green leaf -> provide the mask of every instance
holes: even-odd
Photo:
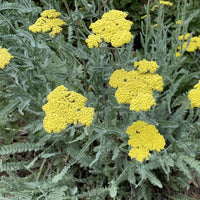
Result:
[[[162,183],[160,181],[153,173],[148,170],[147,172],[146,170],[146,176],[152,184],[159,187],[160,188],[162,188]]]
[[[60,173],[55,176],[54,177],[52,180],[53,183],[56,183],[63,178],[63,177],[67,172],[70,168],[71,166],[72,165],[68,166],[65,166]]]
[[[113,180],[111,182],[111,187],[109,189],[109,193],[112,198],[116,197],[117,193],[117,186]]]
[[[15,99],[10,102],[9,103],[6,107],[3,107],[5,108],[1,110],[0,115],[0,116],[5,117],[15,109],[19,103],[21,103],[20,99],[17,98]]]
[[[112,160],[115,160],[118,156],[120,151],[118,146],[117,145],[114,149],[113,153]]]
[[[161,126],[163,128],[176,128],[180,125],[178,123],[169,121],[156,121],[160,124],[158,125]]]

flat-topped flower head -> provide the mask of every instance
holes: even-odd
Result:
[[[155,74],[145,71],[155,71],[157,67],[160,67],[154,62],[153,61],[152,65],[148,65],[151,66],[146,68],[146,65],[143,69],[141,64],[140,69],[140,70],[146,73],[142,73],[138,71],[134,70],[127,72],[127,71],[123,69],[117,70],[114,71],[110,78],[109,84],[113,87],[118,89],[115,93],[116,98],[118,102],[119,103],[123,103],[130,104],[130,110],[137,111],[137,112],[150,110],[151,107],[156,104],[153,95],[153,90],[162,91],[163,89],[163,82],[162,77],[157,74]],[[140,62],[138,62],[134,65],[139,66]],[[147,62],[148,64],[152,62]]]
[[[154,125],[149,125],[148,123],[138,120],[140,121],[134,122],[133,123],[133,124],[127,128],[126,132],[129,136],[129,140],[128,143],[132,148],[129,153],[130,158],[134,158],[140,162],[143,162],[144,159],[148,160],[150,158],[147,158],[151,155],[151,151],[155,150],[158,152],[159,152],[164,149],[165,143],[164,137],[161,135],[160,134]]]
[[[136,62],[138,61],[134,62],[134,66],[137,67],[140,73],[144,73],[148,72],[153,73],[157,70],[158,67],[159,69],[159,65],[156,65],[158,64],[154,61],[148,61],[144,59],[142,60],[138,62]]]
[[[94,114],[94,108],[90,107],[85,107],[85,103],[87,100],[87,98],[73,91],[68,91],[68,90],[65,86],[61,85],[54,89],[47,97],[48,103],[46,104],[42,107],[46,114],[46,115],[43,121],[43,125],[45,130],[49,133],[54,132],[54,133],[58,133],[65,129],[69,124],[74,124],[75,126],[78,122],[83,125],[90,126],[93,120]]]
[[[8,51],[6,48],[2,48],[0,45],[0,68],[2,69],[6,68],[4,67],[9,64],[10,60],[10,59],[14,58]]]
[[[97,44],[101,43],[102,39],[106,42],[111,44],[111,45],[115,47],[119,47],[123,45],[124,44],[129,43],[133,37],[130,31],[132,23],[131,21],[125,19],[127,15],[127,13],[117,10],[111,10],[107,13],[103,14],[102,18],[91,24],[89,28],[92,29],[93,33],[87,37],[86,42],[89,48],[97,47]]]
[[[193,87],[195,88],[189,91],[188,98],[190,99],[191,103],[191,108],[193,109],[195,107],[200,107],[200,79],[199,82]]]
[[[58,18],[61,14],[60,12],[56,12],[56,10],[54,9],[50,10],[46,10],[41,13],[41,17],[37,19],[37,20],[34,25],[29,26],[29,30],[35,33],[40,32],[50,32],[49,35],[54,36],[62,31],[61,25],[62,26],[66,24],[63,20],[62,20]]]

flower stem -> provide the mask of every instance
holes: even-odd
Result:
[[[64,3],[67,10],[68,14],[71,19],[73,25],[72,25],[75,31],[76,36],[78,41],[78,47],[80,43],[80,39],[78,33],[78,32],[75,25],[71,11],[68,4],[66,0],[63,0]]]
[[[120,62],[123,68],[126,69],[124,65],[123,64],[122,60],[120,56],[118,48],[115,48],[117,55],[118,59]]]

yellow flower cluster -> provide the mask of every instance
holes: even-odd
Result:
[[[133,124],[127,128],[126,132],[129,136],[129,140],[128,143],[132,148],[129,153],[129,156],[132,158],[136,158],[139,162],[143,162],[143,158],[144,159],[148,160],[148,156],[150,155],[150,151],[157,150],[159,153],[163,148],[164,150],[165,142],[164,138],[163,136],[159,134],[158,130],[156,129],[154,125],[149,125],[145,122],[140,120],[136,122],[133,122]]]
[[[66,23],[62,20],[58,18],[61,14],[60,12],[56,12],[55,8],[50,10],[46,10],[41,13],[41,17],[37,19],[37,20],[34,25],[29,26],[29,30],[35,33],[40,32],[50,32],[49,35],[54,36],[59,33],[60,33],[62,29],[61,26],[65,25]]]
[[[169,1],[160,1],[158,2],[163,5],[174,6],[172,5],[174,4]]]
[[[190,37],[190,33],[187,33],[184,37],[184,35],[179,36],[179,40],[185,40],[181,46],[178,46],[178,50],[180,51],[177,52],[176,53],[176,57],[179,57],[181,55],[180,50],[181,52],[181,48],[182,50],[186,49],[184,50],[188,52],[193,52],[198,49],[200,49],[200,36],[197,36],[191,37],[189,44],[188,43],[187,39]]]
[[[102,19],[98,20],[94,23],[91,24],[89,28],[92,29],[92,30],[94,34],[89,35],[87,39],[86,38],[86,42],[89,48],[98,47],[99,43],[101,43],[103,38],[104,42],[110,43],[115,47],[119,47],[123,45],[124,44],[129,43],[133,37],[130,31],[132,23],[131,21],[125,19],[127,15],[127,13],[121,11],[115,10],[111,10],[107,13],[104,13],[103,17],[102,15]]]
[[[0,68],[3,69],[4,69],[7,64],[9,64],[10,60],[10,59],[14,58],[13,57],[8,51],[6,48],[2,48],[0,45]]]
[[[200,79],[199,82],[193,87],[195,88],[189,91],[188,98],[190,99],[191,103],[191,108],[193,109],[195,107],[200,107]]]
[[[68,90],[65,86],[61,85],[54,89],[47,97],[48,103],[46,104],[42,107],[46,114],[46,115],[43,121],[43,125],[45,130],[49,133],[53,132],[58,134],[61,130],[65,130],[68,124],[72,124],[72,122],[75,126],[78,122],[83,125],[90,126],[93,120],[94,114],[94,108],[90,107],[85,107],[85,103],[87,99],[86,97],[82,96],[82,95],[72,91],[68,91]]]
[[[142,60],[138,62],[136,62],[138,61],[134,62],[134,66],[137,67],[140,73],[144,73],[148,72],[153,73],[158,69],[156,68],[160,68],[159,67],[155,61],[148,61],[144,59]]]
[[[157,7],[158,9],[158,5],[154,5],[151,9],[151,11],[154,11]]]
[[[129,72],[123,69],[114,71],[110,78],[109,85],[115,88],[118,88],[115,94],[115,95],[117,99],[118,103],[123,103],[130,104],[130,110],[137,111],[137,112],[141,111],[145,111],[149,110],[152,106],[156,104],[153,95],[153,90],[163,91],[163,84],[162,77],[157,74],[155,74],[147,72],[147,71],[154,72],[158,66],[155,62],[143,60],[144,61],[137,62],[134,64],[137,68],[138,66],[139,71],[133,70]],[[141,72],[145,72],[146,73],[141,73]],[[142,64],[146,63],[146,65]]]
[[[177,22],[176,20],[176,24],[182,24],[182,20],[178,20]]]
[[[141,16],[141,19],[145,19],[147,17],[146,13],[145,15]]]
[[[158,26],[158,24],[154,24],[153,27],[154,28]]]

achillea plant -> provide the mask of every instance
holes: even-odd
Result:
[[[128,144],[131,145],[132,149],[130,150],[129,155],[132,158],[134,158],[140,162],[143,162],[144,159],[148,160],[149,158],[147,157],[151,155],[149,152],[155,150],[159,152],[163,149],[164,149],[165,143],[164,137],[163,136],[159,134],[158,130],[156,129],[154,125],[150,125],[143,121],[140,121],[140,120],[136,122],[133,122],[133,124],[127,128],[126,132],[129,136],[129,139]]]
[[[104,42],[110,43],[114,47],[118,47],[122,46],[122,45],[130,42],[133,37],[130,31],[133,22],[130,21],[125,19],[127,15],[127,13],[121,11],[115,10],[110,10],[109,12],[104,14],[101,19],[96,21],[96,22],[91,24],[89,28],[92,29],[92,30],[94,34],[89,35],[87,39],[86,38],[86,42],[89,48],[98,47],[99,43],[101,43],[103,38]]]
[[[90,126],[93,120],[94,114],[94,108],[89,107],[85,107],[86,98],[80,94],[68,90],[65,86],[61,85],[62,86],[59,86],[50,93],[47,98],[48,102],[47,104],[46,104],[42,107],[46,114],[46,115],[43,121],[44,129],[49,133],[53,132],[58,133],[62,131],[60,130],[65,130],[68,124],[72,124],[72,122],[75,126],[78,122],[83,125]]]
[[[0,68],[2,69],[6,68],[4,67],[9,64],[10,60],[10,59],[14,58],[8,51],[6,48],[2,48],[0,45]]]
[[[159,66],[153,61],[142,60],[142,61],[133,63],[135,64],[133,65],[138,68],[139,71],[133,70],[129,72],[123,69],[114,71],[110,78],[109,84],[114,88],[118,88],[115,94],[115,95],[117,99],[118,103],[123,103],[130,104],[130,110],[137,111],[137,112],[141,111],[145,111],[149,110],[152,106],[156,104],[153,95],[153,90],[163,91],[163,84],[162,77],[157,74],[153,74],[153,73]]]
[[[50,10],[46,10],[41,13],[41,17],[37,19],[37,20],[34,25],[29,26],[29,30],[35,33],[40,32],[50,32],[49,35],[54,36],[62,31],[61,25],[62,26],[66,24],[63,20],[62,20],[58,18],[61,14],[60,12],[56,12],[56,10],[54,9]]]

